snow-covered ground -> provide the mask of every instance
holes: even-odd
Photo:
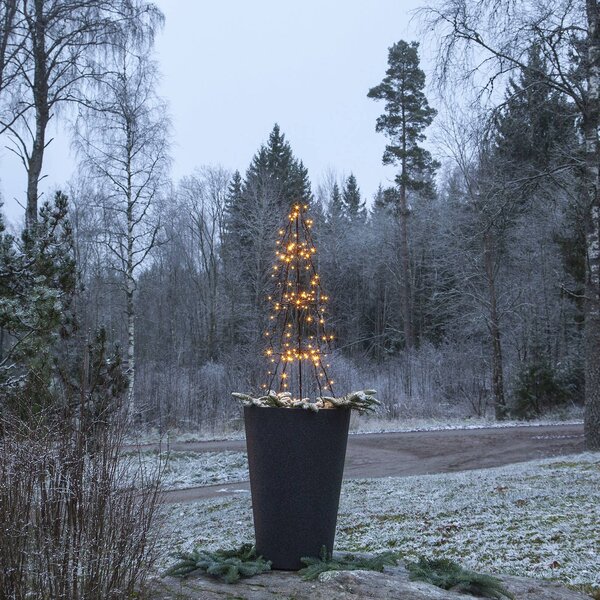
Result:
[[[366,480],[348,480],[343,484],[335,549],[351,551],[394,550],[407,557],[425,556],[443,556],[457,560],[464,565],[483,571],[561,580],[566,583],[600,585],[600,453],[587,453],[490,469],[449,474]],[[160,550],[159,569],[163,569],[172,562],[169,553],[198,546],[206,548],[231,547],[253,539],[250,493],[164,507],[165,521],[159,545]],[[234,474],[240,465],[235,457],[214,457],[210,460],[232,462]]]
[[[525,427],[530,427],[556,425],[578,425],[583,423],[582,418],[574,418],[562,420],[557,418],[546,418],[529,421],[515,420],[496,421],[495,419],[478,418],[466,419],[454,419],[450,418],[440,419],[429,418],[425,419],[416,418],[404,420],[392,420],[380,418],[373,416],[362,417],[358,415],[353,415],[351,426],[351,433],[355,434],[430,431],[494,428]]]
[[[181,451],[163,450],[173,443],[207,441],[199,436],[194,437],[193,433],[175,433],[159,441],[162,450],[144,450],[140,452],[131,449],[125,453],[128,459],[133,461],[133,468],[140,461],[150,474],[162,464],[162,475],[161,479],[164,489],[171,490],[200,486],[245,481],[249,479],[247,459],[245,452],[211,452],[207,451],[199,452],[191,450]],[[370,433],[477,429],[495,427],[535,426],[565,424],[580,424],[580,421],[566,421],[560,422],[548,420],[531,422],[500,422],[479,420],[471,423],[459,420],[455,422],[427,420],[413,420],[409,422],[388,421],[371,417],[358,419],[358,423],[363,423],[363,428],[353,431],[355,435]],[[159,438],[150,433],[144,439],[139,439],[137,443],[153,443]]]
[[[137,468],[140,462],[146,473],[153,474],[157,468],[161,473],[161,482],[163,489],[170,490],[180,489],[239,481],[247,481],[249,477],[246,453],[230,451],[218,452],[168,451],[163,452],[155,451],[144,451],[139,453],[135,452],[129,452],[125,455],[130,461],[133,457],[133,468]]]
[[[572,410],[566,419],[564,415],[546,417],[530,421],[515,420],[497,421],[491,418],[449,418],[439,419],[433,418],[387,419],[376,415],[368,416],[352,415],[350,430],[351,434],[391,432],[435,431],[444,430],[543,426],[550,425],[575,425],[583,423],[581,410]],[[185,431],[173,430],[162,433],[155,429],[144,431],[133,437],[128,438],[127,444],[157,444],[161,443],[166,446],[173,443],[244,439],[243,424],[241,420],[233,424],[224,424],[221,432],[196,430]]]

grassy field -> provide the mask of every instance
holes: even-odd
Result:
[[[573,586],[600,590],[600,453],[586,454],[536,461],[492,469],[449,474],[395,478],[345,481],[343,485],[335,549],[350,551],[368,551],[393,550],[408,558],[424,555],[448,557],[476,570],[557,580]],[[250,494],[165,507],[165,524],[159,545],[160,551],[159,570],[170,564],[169,553],[198,545],[207,548],[231,547],[253,539]]]

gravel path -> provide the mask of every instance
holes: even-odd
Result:
[[[538,459],[582,452],[584,448],[583,425],[554,425],[548,426],[515,427],[349,435],[344,477],[349,479],[393,477],[461,471],[492,467]],[[238,482],[170,491],[165,494],[165,503],[188,502],[231,494],[249,494],[249,482]],[[170,444],[170,450],[200,452],[245,451],[245,440],[232,441],[186,442]],[[148,450],[157,447],[152,445],[142,445],[141,449]]]

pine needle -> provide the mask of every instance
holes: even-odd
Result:
[[[407,563],[406,567],[410,574],[410,579],[422,581],[443,589],[472,594],[476,596],[498,600],[508,599],[514,600],[514,596],[504,587],[499,579],[489,575],[481,574],[465,569],[453,561],[446,559],[429,559],[421,557],[417,563]]]
[[[251,544],[243,544],[239,549],[231,550],[218,550],[211,552],[196,548],[191,553],[177,553],[174,557],[180,560],[164,574],[171,576],[185,578],[200,574],[206,574],[219,579],[227,583],[234,583],[243,577],[251,577],[271,570],[271,562],[264,559],[256,554],[255,547]]]

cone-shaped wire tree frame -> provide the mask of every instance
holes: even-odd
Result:
[[[303,399],[305,395],[323,396],[325,389],[333,395],[333,383],[328,374],[327,353],[335,336],[325,325],[326,304],[329,298],[323,291],[315,264],[316,250],[311,233],[313,222],[307,215],[308,205],[296,203],[292,208],[285,226],[280,229],[276,247],[277,262],[272,269],[273,291],[268,298],[271,308],[268,330],[264,334],[268,343],[265,353],[269,360],[268,383],[263,384],[263,389],[291,393],[294,399]]]

